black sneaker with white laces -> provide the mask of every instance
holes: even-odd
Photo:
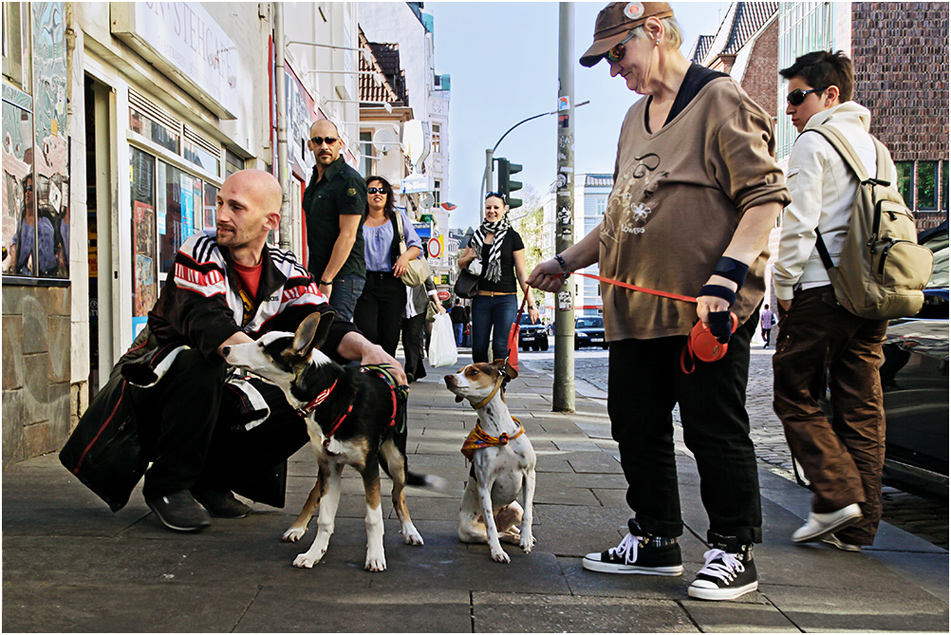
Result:
[[[618,546],[599,553],[588,553],[581,562],[585,569],[602,573],[678,576],[682,574],[683,570],[681,553],[677,538],[668,538],[651,535],[641,529],[635,520],[631,519],[629,523],[629,532],[622,540]]]
[[[711,549],[704,553],[705,563],[688,589],[688,595],[693,598],[708,600],[733,600],[758,589],[757,571],[753,559],[753,547],[751,543],[741,545],[736,537],[730,537],[723,540],[714,540]]]

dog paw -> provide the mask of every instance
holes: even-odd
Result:
[[[507,564],[510,563],[510,558],[504,551],[500,550],[497,552],[493,551],[491,555],[494,561]]]
[[[299,568],[306,568],[311,569],[316,564],[320,562],[322,555],[314,557],[308,553],[302,553],[297,556],[293,562],[293,566]]]
[[[306,533],[306,529],[296,528],[292,527],[285,532],[282,537],[282,542],[296,542],[300,540]]]
[[[381,572],[386,570],[386,566],[385,557],[375,557],[368,555],[365,564],[365,570],[372,572]]]
[[[423,538],[415,528],[416,527],[412,527],[407,530],[401,530],[406,544],[417,546],[422,546],[424,542]]]
[[[530,534],[523,537],[519,545],[522,550],[527,554],[531,552],[533,548],[536,541],[534,537]]]

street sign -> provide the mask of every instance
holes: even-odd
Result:
[[[401,180],[401,193],[405,194],[414,193],[419,193],[428,192],[430,189],[428,176],[423,174],[412,174]]]
[[[442,250],[441,236],[437,237],[430,238],[427,244],[428,252],[429,256],[433,258],[437,258],[441,256]]]
[[[439,290],[437,293],[437,297],[438,297],[440,301],[445,301],[450,299],[451,295],[449,291],[445,290]]]

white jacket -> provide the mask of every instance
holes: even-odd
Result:
[[[783,212],[778,257],[773,269],[775,293],[780,300],[791,300],[798,285],[808,288],[830,284],[830,280],[815,247],[817,226],[833,261],[837,266],[850,221],[851,207],[858,188],[858,180],[833,147],[821,134],[806,132],[826,122],[842,132],[853,146],[869,174],[874,176],[876,167],[875,148],[869,133],[870,111],[857,103],[850,101],[813,115],[796,141],[789,158],[787,183],[793,201]],[[891,163],[889,178],[894,179],[897,172]]]

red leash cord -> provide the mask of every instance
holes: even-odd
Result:
[[[588,278],[593,279],[632,290],[643,292],[671,299],[697,304],[697,298],[646,288],[603,277],[596,275],[578,272],[572,272],[573,274]],[[568,273],[563,276],[567,277]]]

